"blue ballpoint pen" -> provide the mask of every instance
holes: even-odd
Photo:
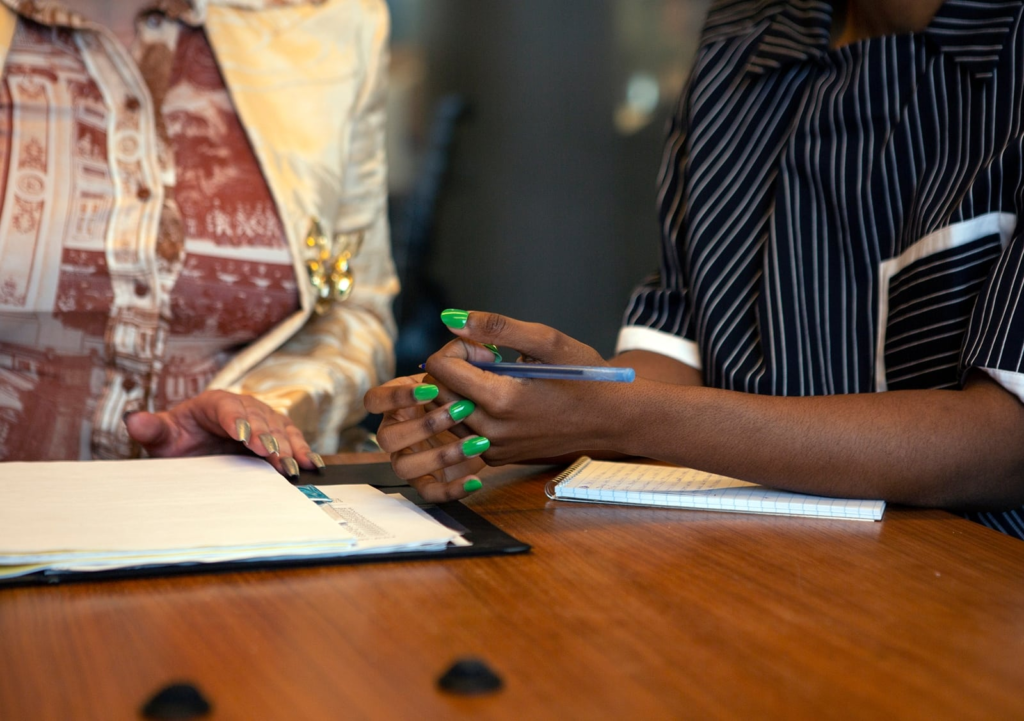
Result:
[[[536,363],[507,363],[470,361],[470,364],[477,368],[500,375],[524,378],[613,382],[631,382],[636,378],[634,369],[626,367],[605,367],[562,365],[551,365]],[[426,370],[425,364],[419,364],[419,370]]]
[[[562,365],[550,365],[535,363],[512,363],[474,362],[470,364],[479,369],[501,375],[524,378],[594,381],[631,382],[636,378],[634,369],[626,367],[606,367]]]

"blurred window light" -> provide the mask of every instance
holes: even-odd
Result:
[[[661,93],[657,79],[649,73],[639,72],[632,75],[627,82],[624,102],[620,104],[616,110],[614,119],[616,127],[622,134],[630,134],[647,125],[658,107]]]
[[[653,122],[660,122],[675,102],[687,80],[708,5],[708,0],[614,0],[613,8],[618,70],[616,74],[622,93],[613,113],[613,121],[618,132],[624,135],[634,134]]]

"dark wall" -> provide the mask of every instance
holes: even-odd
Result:
[[[622,97],[625,71],[615,53],[611,1],[591,0],[430,0],[426,32],[429,97],[458,92],[469,104],[469,115],[459,124],[447,179],[437,211],[433,251],[426,270],[443,288],[452,307],[494,311],[555,326],[592,345],[607,356],[612,353],[619,322],[632,287],[656,267],[658,254],[655,214],[655,178],[660,160],[663,117],[630,137],[617,133],[613,124],[613,110]]]

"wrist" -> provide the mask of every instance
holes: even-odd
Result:
[[[699,396],[705,388],[673,384],[638,378],[618,400],[618,412],[610,411],[605,414],[612,433],[607,447],[628,456],[658,459],[683,464],[688,454],[687,449],[693,438],[693,418],[701,416]]]
[[[662,385],[642,378],[638,378],[630,383],[597,383],[595,402],[589,412],[592,423],[590,447],[626,455],[644,455],[638,450],[644,446],[643,437],[647,434],[653,414],[648,405],[652,385]]]

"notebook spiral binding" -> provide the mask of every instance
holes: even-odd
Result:
[[[582,456],[557,475],[545,485],[545,495],[552,500],[558,499],[555,489],[560,483],[570,479],[592,460],[589,456]]]

